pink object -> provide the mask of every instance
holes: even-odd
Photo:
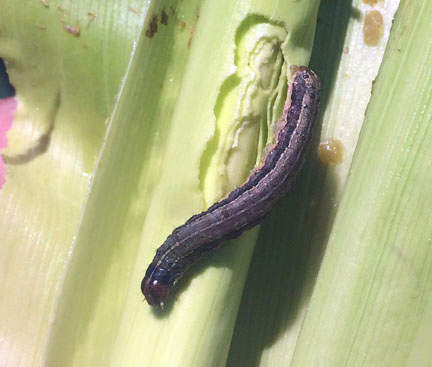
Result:
[[[12,126],[14,114],[17,108],[17,100],[13,97],[8,97],[10,98],[0,99],[0,152],[1,154],[1,149],[7,147],[7,138],[6,133]],[[5,177],[6,169],[1,155],[0,154],[0,189],[6,181]]]

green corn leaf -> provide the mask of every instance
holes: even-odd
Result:
[[[20,1],[2,1],[0,8],[0,55],[5,62],[11,81],[17,91],[18,106],[13,127],[8,133],[8,149],[3,151],[7,165],[6,183],[0,191],[0,278],[4,294],[0,302],[1,336],[0,351],[0,366],[36,366],[41,364],[48,339],[61,277],[64,271],[93,168],[106,128],[105,121],[110,114],[136,38],[142,22],[141,17],[127,9],[132,5],[143,12],[143,6],[137,1],[108,2],[102,1],[45,1]],[[80,34],[73,34],[74,29],[79,26]]]
[[[234,246],[228,247],[196,269],[180,291],[174,305],[160,316],[144,303],[138,287],[156,248],[175,227],[181,224],[191,215],[204,209],[243,181],[257,160],[257,146],[262,148],[267,140],[267,124],[274,123],[282,108],[288,65],[307,63],[313,37],[317,2],[284,4],[265,1],[241,2],[224,1],[219,2],[207,1],[201,3],[180,5],[176,11],[187,24],[193,24],[193,37],[174,21],[150,38],[143,32],[138,44],[109,129],[74,246],[74,252],[68,267],[47,353],[48,366],[66,362],[79,365],[111,361],[115,365],[222,365],[225,361],[256,231],[249,232]],[[151,13],[159,14],[165,4],[161,3],[151,8]],[[147,17],[146,24],[151,24],[153,18]]]
[[[191,215],[206,208],[242,182],[262,156],[263,148],[272,141],[274,127],[283,105],[290,64],[308,64],[313,38],[318,2],[228,1],[162,1],[143,4],[132,1],[100,2],[48,0],[29,4],[9,1],[1,15],[0,56],[4,58],[20,103],[14,127],[9,134],[7,185],[0,191],[1,215],[0,276],[7,295],[0,303],[2,365],[103,365],[208,366],[225,364],[257,232],[255,228],[194,268],[182,282],[173,301],[163,313],[154,312],[144,301],[138,285],[155,251],[169,233]],[[429,43],[431,7],[426,1],[401,6],[384,65],[375,87],[360,144],[340,209],[339,205],[374,78],[379,68],[398,1],[377,2],[322,2],[311,66],[323,79],[321,140],[338,139],[343,147],[342,163],[325,168],[311,156],[293,194],[276,209],[261,231],[229,354],[228,365],[288,365],[304,366],[327,365],[428,365],[429,316],[428,255],[430,207],[427,192],[428,121]],[[367,14],[375,10],[384,17],[377,43],[364,33]],[[314,291],[315,278],[324,252],[324,262]],[[302,330],[301,325],[312,294],[312,301]],[[46,151],[39,146],[49,136]]]
[[[350,175],[331,234],[328,246],[294,356],[293,366],[408,366],[429,366],[431,359],[430,344],[432,329],[430,306],[432,298],[431,276],[432,256],[432,203],[431,199],[432,113],[431,97],[432,63],[432,43],[430,36],[432,29],[432,3],[428,1],[402,2],[397,14],[382,67],[376,81]]]
[[[349,170],[353,154],[364,118],[364,114],[371,95],[372,87],[383,57],[395,12],[400,1],[388,1],[371,6],[361,1],[343,1],[321,2],[313,53],[310,65],[322,79],[321,108],[322,127],[302,174],[297,179],[293,192],[275,209],[262,227],[249,272],[229,356],[228,366],[249,365],[275,366],[289,364],[295,351],[298,336],[309,304],[316,278]],[[383,19],[382,37],[377,45],[371,46],[366,44],[364,38],[365,18],[370,11],[379,12]],[[341,147],[341,161],[336,164],[324,164],[318,157],[317,146],[328,141],[337,141]]]

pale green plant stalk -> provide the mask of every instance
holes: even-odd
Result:
[[[156,248],[174,228],[193,214],[202,210],[243,181],[258,160],[265,144],[272,139],[272,126],[279,117],[285,98],[289,66],[307,64],[313,40],[318,2],[226,1],[179,2],[167,25],[152,33],[155,16],[159,18],[172,2],[152,3],[146,17],[145,28],[138,43],[108,131],[68,265],[45,358],[46,365],[94,365],[217,366],[225,363],[243,285],[257,231],[251,231],[195,270],[184,283],[173,306],[161,316],[144,303],[139,287],[140,282]],[[183,27],[193,27],[185,33]]]
[[[224,365],[256,233],[250,232],[195,269],[180,288],[176,301],[164,316],[152,313],[140,294],[139,283],[155,249],[176,225],[203,209],[243,181],[262,154],[262,150],[272,137],[272,127],[282,107],[289,64],[308,64],[318,2],[221,1],[192,1],[184,2],[161,1],[142,8],[132,0],[110,4],[80,1],[32,3],[34,31],[9,24],[15,13],[26,19],[29,9],[13,1],[2,21],[9,33],[0,44],[21,103],[15,131],[11,131],[11,155],[19,152],[50,126],[49,121],[60,121],[47,154],[23,167],[12,167],[8,185],[0,194],[1,203],[7,203],[0,227],[7,237],[1,248],[5,265],[1,273],[8,297],[0,302],[3,335],[2,362],[11,365],[168,365],[193,366]],[[318,167],[311,164],[298,184],[306,186],[276,210],[263,235],[284,228],[287,215],[300,228],[321,228],[311,240],[306,231],[289,233],[294,243],[326,243],[326,234],[335,213],[369,97],[370,84],[378,70],[397,0],[378,4],[385,17],[385,30],[381,45],[373,49],[358,47],[361,36],[361,18],[368,6],[359,4],[360,13],[350,20],[344,46],[350,48],[334,76],[337,61],[323,57],[314,66],[325,82],[324,125],[322,137],[340,138],[346,148],[343,164],[330,170],[321,192]],[[251,365],[259,354],[263,365],[286,364],[290,362],[321,255],[308,245],[300,262],[293,255],[288,273],[282,252],[275,247],[273,232],[266,250],[269,273],[251,273],[258,290],[247,291],[239,326],[255,340],[232,346],[230,363]],[[358,362],[356,352],[368,347],[366,336],[347,353],[348,325],[343,324],[330,336],[340,340],[328,350],[328,325],[315,315],[323,304],[330,317],[338,317],[323,294],[321,281],[306,326],[296,350],[295,363],[314,366],[324,350],[332,364],[347,360]],[[120,79],[125,69],[134,36],[141,32],[99,159],[92,186],[71,248],[71,244],[88,179]],[[413,363],[427,361],[425,342],[430,331],[424,326],[411,339],[413,348],[400,352]],[[277,338],[260,337],[244,328],[244,321],[261,330],[259,317]],[[295,212],[299,207],[318,213],[315,221]],[[34,73],[34,55],[50,63]],[[278,274],[269,247],[285,267]],[[329,201],[306,205],[312,189],[312,198],[326,197]],[[41,48],[36,30],[50,34]],[[111,17],[124,19],[121,32],[110,21]],[[381,361],[385,346],[374,350],[374,359]],[[287,320],[285,310],[298,307],[299,312]],[[79,38],[70,32],[72,26],[80,23]],[[344,286],[358,284],[346,277]],[[23,134],[30,125],[32,139]],[[25,46],[17,49],[21,36]],[[341,116],[350,121],[339,125]],[[309,338],[316,340],[317,353]],[[400,303],[399,313],[408,308]],[[366,335],[365,326],[357,335]],[[146,21],[141,29],[141,14]],[[314,335],[315,324],[321,327]],[[66,278],[59,282],[62,271]],[[55,296],[58,303],[54,313]]]
[[[47,0],[48,8],[40,1],[5,0],[0,3],[0,55],[5,61],[10,78],[17,91],[18,108],[12,129],[8,133],[8,149],[3,152],[10,157],[17,157],[37,145],[41,136],[51,136],[46,150],[19,164],[8,164],[6,182],[0,191],[0,281],[2,285],[2,296],[0,300],[0,366],[40,366],[51,325],[57,288],[67,260],[95,161],[106,128],[105,121],[111,113],[119,86],[130,56],[134,39],[140,28],[141,18],[127,8],[133,1]],[[80,33],[78,37],[67,31],[65,27],[80,24]],[[140,11],[144,10],[138,1],[132,4]],[[88,12],[94,12],[96,18],[91,17]],[[119,20],[113,25],[112,18]]]
[[[311,62],[311,66],[322,79],[321,120],[321,132],[316,134],[316,140],[303,174],[297,180],[293,192],[271,215],[269,219],[262,227],[250,270],[232,343],[228,362],[229,366],[250,365],[272,366],[289,364],[295,350],[298,336],[306,313],[321,260],[344,187],[374,81],[381,63],[399,1],[378,2],[375,6],[366,5],[361,1],[342,1],[322,2],[318,16],[319,20]],[[379,11],[383,18],[383,36],[377,46],[368,46],[364,41],[364,18],[369,11]],[[320,142],[337,139],[343,147],[341,163],[326,165],[319,161],[316,148]]]
[[[328,246],[303,328],[296,347],[292,366],[430,366],[431,356],[432,322],[430,308],[432,297],[432,202],[431,198],[432,114],[432,42],[430,36],[432,29],[432,3],[428,1],[402,2],[397,14],[383,64],[376,82],[350,175],[331,234]]]

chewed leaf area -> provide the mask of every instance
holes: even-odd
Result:
[[[214,109],[215,119],[215,130],[213,136],[209,141],[200,161],[200,183],[206,201],[208,205],[220,198],[244,181],[261,157],[261,153],[269,138],[268,133],[268,125],[274,123],[272,114],[268,111],[272,111],[280,85],[286,85],[286,79],[284,59],[281,47],[288,34],[282,24],[277,24],[262,16],[256,15],[250,15],[243,20],[238,27],[235,37],[235,43],[233,73],[228,76],[222,84]]]
[[[31,137],[31,141],[21,138],[20,146],[18,151],[11,155],[3,155],[4,163],[12,165],[22,165],[30,162],[48,151],[51,141],[52,134],[55,126],[55,123],[60,104],[60,94],[58,93],[53,102],[51,107],[51,111],[48,111],[47,118],[48,126],[40,134],[37,138]]]

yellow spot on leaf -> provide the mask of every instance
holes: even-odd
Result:
[[[373,10],[367,12],[365,16],[363,33],[364,39],[365,44],[369,46],[377,46],[383,35],[383,18],[381,13],[377,10]]]
[[[337,164],[341,163],[343,158],[344,148],[342,144],[339,140],[335,139],[330,139],[319,144],[318,151],[318,157],[321,162],[326,165],[331,164]]]

